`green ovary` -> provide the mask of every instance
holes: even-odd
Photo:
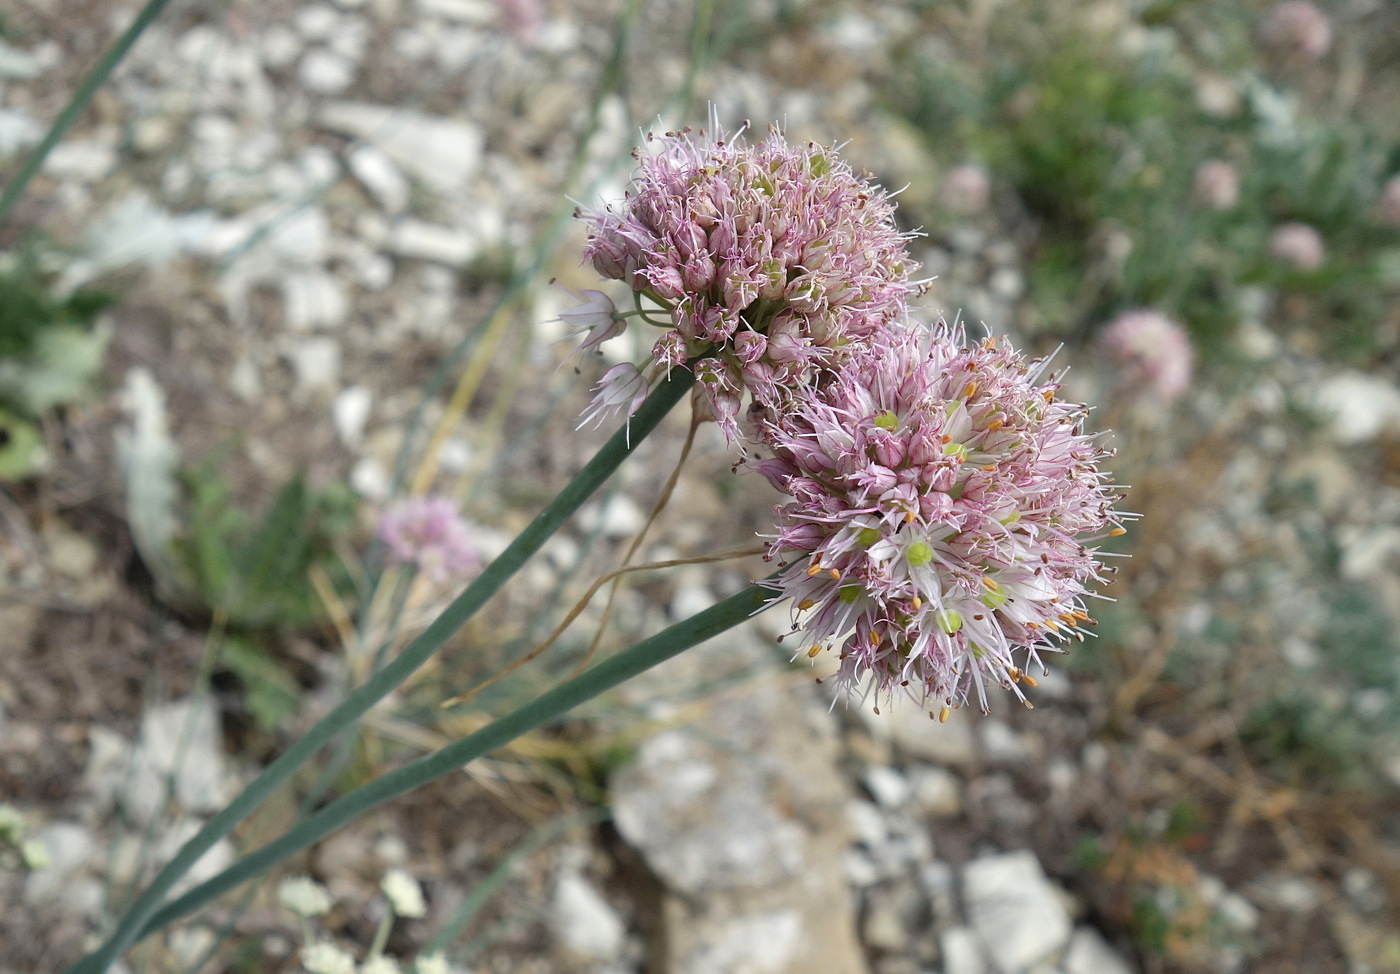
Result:
[[[860,596],[862,591],[861,586],[852,584],[843,586],[838,591],[838,596],[842,602],[849,605],[854,603]]]
[[[874,417],[873,422],[877,427],[888,430],[894,430],[898,428],[899,423],[897,415],[891,410],[885,410]]]
[[[946,634],[951,635],[959,631],[963,625],[963,619],[961,613],[952,609],[944,609],[935,614],[935,618],[939,626]]]
[[[984,605],[994,610],[999,608],[1007,602],[1008,597],[1003,590],[985,590],[980,594],[980,599]]]
[[[909,564],[914,567],[924,567],[932,561],[934,553],[930,545],[922,541],[917,541],[910,544],[906,550],[906,558]]]
[[[857,534],[857,541],[864,547],[868,548],[876,543],[880,537],[880,533],[877,528],[867,527],[860,530]]]

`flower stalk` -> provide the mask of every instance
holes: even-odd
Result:
[[[293,744],[183,846],[128,909],[104,945],[66,970],[65,974],[101,974],[136,940],[177,882],[209,848],[226,836],[319,750],[355,722],[438,651],[569,518],[595,492],[689,390],[694,378],[688,370],[676,370],[655,388],[624,429],[615,433],[593,458],[491,565],[449,605],[447,609],[401,652]]]
[[[605,661],[468,736],[347,793],[266,846],[242,858],[222,872],[166,905],[145,921],[134,939],[145,937],[241,883],[259,875],[379,805],[454,771],[527,733],[560,718],[574,708],[666,660],[741,623],[771,604],[777,592],[769,583],[759,582]]]

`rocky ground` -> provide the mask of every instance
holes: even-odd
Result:
[[[126,890],[343,693],[364,662],[346,628],[281,629],[271,638],[302,699],[272,734],[249,719],[240,683],[214,663],[213,692],[195,693],[221,625],[204,608],[164,600],[131,528],[130,475],[118,449],[143,374],[162,391],[173,442],[190,465],[213,456],[232,496],[258,506],[299,469],[316,485],[347,482],[362,502],[361,544],[374,507],[389,495],[411,429],[414,483],[463,496],[488,548],[503,545],[604,438],[573,421],[600,369],[561,367],[563,286],[594,286],[570,203],[619,196],[639,127],[702,122],[707,101],[724,120],[782,121],[791,137],[846,142],[844,156],[905,191],[904,213],[927,213],[940,173],[908,128],[881,111],[889,53],[919,21],[899,5],[744,4],[712,10],[713,53],[694,63],[691,5],[521,2],[394,0],[174,3],[147,33],[48,162],[0,237],[5,248],[33,227],[65,245],[64,285],[95,282],[119,292],[99,387],[45,424],[48,459],[36,477],[0,490],[0,798],[18,808],[51,860],[42,870],[0,872],[0,972],[55,970],[90,943]],[[1288,678],[1347,712],[1385,714],[1392,701],[1330,680],[1324,647],[1349,635],[1348,594],[1365,592],[1387,631],[1400,624],[1400,414],[1394,317],[1374,368],[1329,365],[1308,322],[1263,291],[1241,326],[1236,370],[1210,378],[1174,409],[1141,409],[1114,387],[1091,351],[1070,347],[1072,392],[1101,402],[1140,521],[1100,638],[1051,670],[1031,712],[1005,705],[938,726],[921,713],[838,707],[776,644],[781,612],[684,655],[554,729],[360,820],[296,864],[328,885],[338,904],[319,929],[363,951],[384,908],[376,886],[385,868],[405,867],[426,884],[429,916],[396,926],[390,951],[409,958],[487,881],[500,883],[458,940],[462,967],[479,972],[1102,974],[1137,971],[1400,971],[1399,746],[1382,734],[1360,749],[1365,788],[1338,782],[1299,730],[1270,753],[1244,719]],[[373,774],[465,730],[574,664],[586,634],[472,712],[441,716],[432,704],[483,678],[621,556],[673,465],[686,423],[675,416],[619,478],[422,678],[375,709],[350,774]],[[14,168],[133,10],[74,0],[23,0],[4,16],[0,63],[0,173]],[[1034,227],[1013,200],[926,228],[914,250],[935,280],[926,302],[1053,351],[1022,307]],[[707,428],[639,558],[657,561],[751,544],[774,499]],[[299,970],[300,928],[265,890],[241,906],[236,898],[128,956],[131,971]],[[652,631],[737,590],[763,567],[754,559],[647,574],[619,594],[613,641]],[[273,805],[199,866],[204,876],[283,828],[294,812],[292,797]],[[462,423],[439,425],[463,363],[486,366]],[[451,594],[426,582],[415,589],[399,628],[412,633]],[[415,412],[439,365],[460,351],[447,382]]]

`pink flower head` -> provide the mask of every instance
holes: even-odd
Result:
[[[1260,28],[1260,37],[1267,46],[1307,61],[1315,61],[1325,55],[1330,48],[1332,36],[1330,23],[1326,15],[1310,0],[1284,0],[1270,10]]]
[[[1055,400],[1056,382],[1037,383],[1041,366],[991,338],[966,348],[963,330],[941,323],[933,329],[894,327],[806,396],[795,399],[762,429],[773,456],[757,463],[758,470],[793,500],[778,509],[778,529],[767,554],[788,566],[778,577],[784,596],[792,598],[809,656],[831,647],[839,654],[838,684],[849,693],[868,678],[879,702],[901,691],[934,708],[960,707],[974,691],[985,713],[989,683],[1007,688],[1024,701],[1021,684],[1036,685],[1024,671],[1059,641],[1081,638],[1090,621],[1081,599],[1105,571],[1090,542],[1122,531],[1108,477],[1096,465],[1106,454],[1079,428],[1086,409]]]
[[[585,254],[604,277],[619,279],[667,310],[670,326],[653,350],[653,360],[669,367],[705,357],[721,360],[700,387],[729,437],[739,436],[733,405],[746,391],[764,402],[808,380],[815,366],[826,366],[903,315],[909,275],[917,266],[904,249],[907,237],[893,225],[893,204],[882,189],[859,177],[829,148],[812,143],[791,147],[775,129],[761,144],[689,131],[651,138],[628,196],[621,205],[583,214],[590,225]]]
[[[1175,401],[1188,389],[1192,375],[1192,348],[1189,337],[1180,324],[1160,312],[1149,310],[1136,310],[1122,313],[1105,329],[1100,340],[1101,347],[1115,365],[1121,369],[1126,384],[1149,389],[1165,402]]]
[[[1396,174],[1388,179],[1381,192],[1380,201],[1381,211],[1387,221],[1396,226],[1400,226],[1400,174]]]
[[[975,214],[985,209],[989,201],[991,185],[987,172],[983,167],[972,164],[965,164],[954,167],[946,174],[940,189],[940,199],[944,207],[955,213],[966,215]]]
[[[1302,271],[1313,271],[1321,267],[1325,259],[1325,245],[1319,232],[1310,225],[1298,222],[1290,222],[1278,226],[1271,235],[1268,245],[1270,255]]]
[[[1228,163],[1215,158],[1202,163],[1196,170],[1194,178],[1194,191],[1197,199],[1213,209],[1222,211],[1231,209],[1239,202],[1240,182],[1238,171]]]
[[[456,501],[442,496],[422,496],[400,499],[380,513],[376,534],[387,545],[390,563],[413,565],[433,581],[444,581],[450,577],[463,578],[474,572],[480,564],[480,555],[472,539],[473,525],[463,518]]]

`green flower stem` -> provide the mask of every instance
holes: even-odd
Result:
[[[444,775],[459,771],[464,765],[561,716],[585,702],[664,661],[749,619],[771,601],[777,591],[761,581],[603,662],[479,730],[344,795],[263,848],[239,859],[236,863],[163,907],[141,928],[138,939],[199,908],[218,895],[266,871],[377,806]]]
[[[0,223],[4,220],[41,167],[45,159],[83,112],[98,88],[104,84],[110,74],[148,27],[168,4],[170,0],[148,0],[126,31],[107,50],[51,125],[42,141],[31,151],[20,170],[0,194]]]
[[[177,882],[209,848],[227,835],[323,746],[358,719],[429,659],[543,544],[619,466],[692,386],[694,376],[690,369],[673,369],[631,418],[516,539],[416,639],[278,757],[230,803],[186,843],[123,915],[109,939],[97,950],[66,970],[65,974],[101,974],[130,946]]]

